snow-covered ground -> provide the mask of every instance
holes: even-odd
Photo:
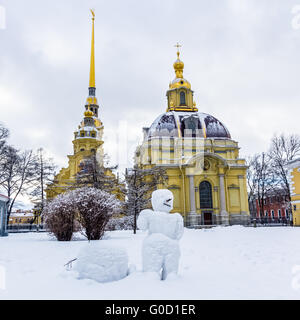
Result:
[[[75,271],[67,271],[63,264],[76,257],[81,248],[86,245],[87,241],[80,237],[75,241],[69,242],[58,242],[45,233],[11,234],[5,238],[0,238],[0,282],[5,268],[5,289],[1,289],[0,283],[0,299],[156,299],[300,299],[300,228],[281,227],[265,228],[247,228],[239,226],[232,227],[219,227],[207,230],[186,230],[180,244],[182,253],[178,277],[161,281],[149,274],[141,273],[141,250],[142,242],[146,234],[140,231],[136,236],[127,231],[117,231],[107,233],[104,241],[125,246],[128,252],[129,264],[136,264],[136,271],[120,281],[105,283],[98,283],[92,280],[77,280]]]

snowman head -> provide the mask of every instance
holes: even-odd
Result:
[[[155,211],[165,212],[169,213],[173,208],[173,194],[170,190],[164,189],[160,189],[153,192],[151,200],[153,209]]]

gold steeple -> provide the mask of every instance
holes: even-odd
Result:
[[[92,111],[95,117],[98,117],[98,109],[99,107],[96,96],[95,73],[95,31],[94,33],[95,26],[94,21],[95,23],[95,14],[94,10],[91,9],[92,19],[92,29],[91,48],[90,67],[89,88],[89,93],[88,98],[87,98],[85,107],[87,111],[90,107],[90,111]]]
[[[94,88],[96,87],[95,84],[95,49],[94,32],[94,28],[95,14],[94,10],[91,9],[92,17],[92,32],[91,49],[91,53],[90,70],[90,75],[89,86],[90,88]]]

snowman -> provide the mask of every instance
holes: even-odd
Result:
[[[137,225],[140,230],[148,231],[148,235],[143,242],[142,255],[144,272],[154,272],[160,274],[161,271],[161,279],[165,280],[169,274],[177,274],[180,256],[179,241],[183,234],[184,227],[182,216],[178,213],[170,214],[170,212],[173,208],[173,195],[171,191],[164,189],[153,191],[151,199],[153,210],[148,209],[141,211],[137,221]]]

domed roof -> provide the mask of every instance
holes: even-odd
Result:
[[[187,87],[187,88],[191,89],[191,85],[188,80],[187,80],[184,78],[176,78],[170,83],[169,88],[171,89],[183,87]]]
[[[155,136],[162,137],[173,137],[194,136],[208,138],[227,139],[231,139],[231,135],[225,125],[220,121],[211,115],[205,113],[197,112],[180,112],[170,111],[172,112],[167,112],[159,116],[153,123],[149,129],[148,134],[148,138],[155,137]]]

